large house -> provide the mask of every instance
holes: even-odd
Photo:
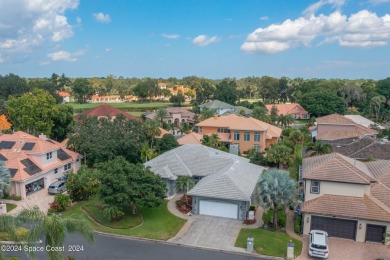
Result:
[[[217,100],[213,100],[206,103],[199,105],[200,112],[201,112],[205,109],[209,110],[213,110],[219,115],[227,115],[234,114],[238,115],[249,116],[252,112],[252,110],[241,106],[234,106],[224,102]]]
[[[276,107],[278,112],[276,113],[279,115],[291,115],[293,118],[298,119],[310,119],[310,113],[305,110],[300,104],[296,103],[293,103],[289,104],[267,104],[266,107],[268,113],[271,113],[272,107]]]
[[[0,136],[0,160],[5,162],[5,166],[11,172],[11,184],[10,195],[20,196],[24,199],[35,191],[42,189],[47,189],[50,184],[66,174],[71,172],[76,173],[80,167],[80,155],[68,149],[60,143],[50,139],[43,135],[36,137],[21,131],[11,134],[5,134]]]
[[[366,137],[371,137],[375,138],[378,133],[375,129],[371,129],[356,123],[352,120],[344,116],[337,114],[332,114],[325,116],[316,118],[316,127],[311,128],[313,138],[322,140],[327,143],[334,144],[345,144],[350,143],[359,138]]]
[[[124,96],[123,98],[119,95],[93,95],[89,101],[91,103],[110,103],[134,101],[138,101],[138,97],[137,96],[129,95]]]
[[[369,162],[363,162],[335,153],[318,156],[308,158],[304,158],[302,168],[302,176],[304,184],[304,202],[302,206],[303,218],[303,233],[307,234],[313,229],[325,230],[331,236],[355,240],[361,242],[381,242],[385,240],[385,234],[390,232],[390,161],[385,160],[381,160]]]
[[[259,151],[263,151],[268,147],[278,142],[281,135],[282,129],[253,118],[248,118],[232,114],[225,116],[215,116],[207,119],[197,124],[199,134],[218,134],[219,137],[222,143],[229,144],[237,144],[241,153],[244,153],[251,149],[255,149]]]
[[[179,126],[184,123],[187,123],[191,125],[194,123],[195,117],[196,114],[192,112],[182,108],[178,107],[167,107],[169,108],[165,108],[167,115],[164,119],[165,122],[169,124],[173,124],[177,126]],[[155,119],[156,117],[156,112],[152,112],[145,115],[146,120],[147,119]]]
[[[79,114],[75,116],[75,118],[78,122],[83,117],[95,117],[99,118],[104,117],[110,117],[111,119],[115,119],[119,114],[123,115],[126,119],[130,120],[134,120],[141,121],[140,117],[134,116],[123,111],[110,105],[100,105],[92,109],[86,110]]]
[[[150,170],[161,177],[167,185],[168,191],[167,197],[171,197],[176,193],[175,186],[176,181],[179,176],[189,176],[197,182],[194,188],[189,191],[188,195],[192,196],[192,213],[199,214],[223,217],[242,220],[246,219],[247,212],[250,206],[255,204],[254,196],[256,189],[258,180],[263,170],[260,166],[249,163],[248,159],[205,146],[201,145],[190,145],[186,144],[169,151],[145,163],[145,166],[150,167]]]

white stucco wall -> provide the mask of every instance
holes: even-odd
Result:
[[[310,193],[311,181],[312,180],[305,180],[305,201],[308,201],[319,197],[325,194],[336,195],[348,196],[363,197],[365,193],[366,194],[370,194],[370,185],[353,184],[347,183],[330,182],[326,181],[320,181],[320,193],[318,194]]]

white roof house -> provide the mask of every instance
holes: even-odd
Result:
[[[345,117],[352,120],[353,121],[357,124],[361,125],[368,128],[372,128],[374,126],[378,127],[380,129],[384,129],[384,127],[360,115],[344,115],[344,117]]]

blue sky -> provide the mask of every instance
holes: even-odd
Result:
[[[389,77],[390,53],[390,0],[365,0],[361,1],[345,0],[292,1],[288,0],[132,0],[12,0],[0,0],[2,11],[0,19],[0,74],[13,73],[28,77],[48,77],[53,73],[63,73],[70,77],[100,77],[110,75],[132,77],[180,77],[194,75],[211,78],[259,76],[318,78],[367,78],[380,79]]]

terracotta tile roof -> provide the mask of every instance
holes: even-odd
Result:
[[[178,139],[177,140],[180,145],[189,144],[201,144],[201,140],[203,139],[203,135],[195,132],[192,132],[183,136]]]
[[[390,161],[388,160],[375,160],[377,161],[366,162],[365,164],[375,178],[380,178],[386,175],[389,175],[390,177]]]
[[[336,124],[345,125],[343,124],[350,125],[355,125],[356,123],[350,119],[338,114],[333,114],[325,116],[321,117],[318,117],[316,120],[317,124]]]
[[[266,131],[266,139],[275,138],[279,138],[281,134],[282,129],[253,118],[248,118],[235,115],[231,113],[231,115],[217,117],[215,116],[205,120],[197,124],[197,126],[204,127],[215,127],[228,128],[231,130],[243,130],[262,131],[262,132]]]
[[[221,142],[230,142],[230,138],[231,134],[229,133],[217,133],[217,134],[219,137]]]
[[[158,137],[158,138],[162,138],[165,134],[171,134],[169,132],[164,129],[160,127],[159,128],[160,132],[161,132],[159,136]]]
[[[371,189],[370,193],[371,195],[372,196],[384,204],[390,209],[390,188],[381,183],[379,183],[377,184],[372,186]]]
[[[276,106],[278,110],[278,115],[282,114],[285,115],[297,113],[302,114],[309,114],[300,104],[296,103],[293,103],[289,104],[269,104],[265,105],[268,111],[270,112],[273,106]]]
[[[368,167],[362,162],[358,161],[336,153],[329,154],[305,158],[303,160],[302,171],[304,179],[311,179],[329,181],[349,183],[365,184],[369,184],[375,181],[373,174],[369,171]]]
[[[385,186],[390,189],[390,172],[388,172],[388,173],[378,178],[378,181]]]
[[[60,143],[50,139],[44,139],[44,135],[42,138],[30,135],[21,131],[19,131],[13,134],[5,134],[0,136],[0,141],[13,142],[12,148],[0,148],[0,158],[5,158],[6,167],[9,169],[14,169],[15,171],[11,181],[23,181],[35,177],[71,162],[77,160],[80,155],[72,151],[67,149]],[[57,151],[61,148],[69,157],[63,160],[54,157],[54,162],[47,166],[43,166],[40,162],[34,159],[37,154],[43,155],[49,152]],[[39,168],[37,173],[31,174],[26,171],[26,167],[21,161],[28,159]]]
[[[307,213],[323,215],[328,216],[334,216],[346,218],[359,219],[377,221],[390,222],[390,212],[389,212],[375,202],[371,197],[366,195],[363,197],[355,197],[332,195],[328,195],[326,194],[320,197],[303,203],[302,208],[302,212]]]
[[[108,117],[106,116],[114,117],[118,115],[119,114],[123,115],[129,120],[134,120],[141,121],[140,117],[134,116],[123,111],[110,105],[99,105],[93,109],[87,110],[76,116],[76,120],[80,120],[81,115],[87,116],[94,117],[92,116],[101,117]]]
[[[70,97],[70,93],[63,91],[58,91],[57,94],[62,97]]]

